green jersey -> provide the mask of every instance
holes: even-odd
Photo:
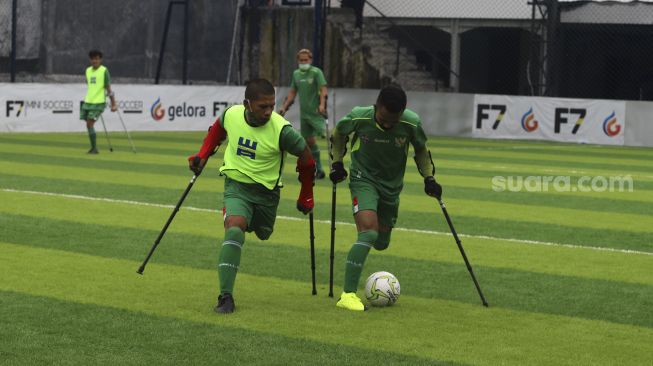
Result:
[[[306,71],[302,71],[298,69],[294,71],[290,87],[296,90],[299,95],[301,119],[318,120],[323,124],[323,117],[318,113],[318,109],[320,102],[320,90],[322,86],[326,86],[326,81],[322,71],[318,67],[312,66]]]
[[[361,179],[370,181],[383,193],[390,196],[397,195],[401,192],[408,154],[409,144],[413,145],[414,150],[423,150],[426,146],[426,137],[421,125],[420,117],[414,112],[406,109],[401,117],[400,122],[389,129],[383,129],[375,120],[375,109],[373,105],[369,107],[357,107],[337,123],[336,128],[338,133],[343,136],[353,135],[351,142],[351,157],[350,176],[351,180]]]

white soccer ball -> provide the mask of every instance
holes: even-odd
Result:
[[[385,306],[390,306],[396,302],[400,294],[400,285],[398,280],[393,274],[383,271],[372,273],[366,280],[365,292],[365,296],[371,305],[380,307]]]

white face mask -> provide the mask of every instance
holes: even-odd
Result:
[[[250,113],[248,115],[248,120],[249,124],[255,127],[259,127],[265,125],[266,122],[267,124],[267,120],[263,122],[257,119],[251,107],[251,101],[248,99],[246,99],[247,103],[247,108]]]
[[[300,62],[299,67],[299,69],[302,71],[306,71],[310,68],[311,64],[310,63],[302,64]]]

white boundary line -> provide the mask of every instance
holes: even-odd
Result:
[[[578,249],[585,249],[599,251],[653,256],[653,252],[620,249],[600,247],[575,245],[560,243],[529,240],[510,238],[504,238],[480,235],[457,234],[461,237],[490,240],[511,242],[532,245],[538,245],[558,247]],[[2,188],[1,191],[11,193],[18,193],[58,197],[83,200],[108,202],[153,207],[174,209],[175,205],[158,204],[145,202],[78,195],[23,190],[19,190]],[[415,233],[433,235],[440,235],[453,236],[450,233],[435,231],[395,227],[394,230]],[[221,213],[219,210],[200,208],[189,206],[183,206],[184,210],[213,213]],[[304,221],[305,219],[296,217],[282,216],[277,216],[278,219],[290,221]],[[336,221],[337,225],[356,226],[352,223]],[[329,220],[314,220],[318,223],[331,225]]]

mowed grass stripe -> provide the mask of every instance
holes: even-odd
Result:
[[[573,227],[603,229],[613,229],[636,232],[653,232],[653,228],[650,224],[650,216],[633,214],[616,214],[576,209],[554,208],[534,205],[526,206],[519,204],[501,203],[488,201],[453,199],[445,199],[451,207],[456,207],[457,213],[461,215],[542,224],[552,224]],[[61,167],[55,167],[43,164],[33,164],[29,171],[21,170],[22,164],[17,163],[1,162],[0,171],[12,174],[46,178],[73,177],[86,182],[104,182],[108,181],[127,185],[166,188],[172,186],[185,187],[188,182],[187,178],[157,174],[132,172],[116,175],[113,171],[102,169],[88,169]],[[403,194],[401,198],[400,211],[415,211],[422,212],[433,209],[435,201],[431,199],[425,199],[423,194],[417,195]],[[194,190],[220,192],[223,184],[221,181],[212,180],[204,178],[196,183]],[[331,187],[315,185],[314,190],[316,201],[326,202],[330,201]],[[299,185],[288,185],[283,192],[283,197],[297,197],[299,192]]]
[[[590,156],[575,153],[562,155],[537,152],[531,152],[527,150],[518,151],[512,150],[489,150],[461,149],[458,147],[435,147],[431,152],[437,156],[454,157],[464,157],[463,160],[470,158],[475,160],[480,158],[483,159],[489,158],[493,160],[498,159],[503,160],[536,162],[550,164],[581,164],[584,166],[600,166],[610,167],[617,166],[637,169],[641,167],[653,168],[653,164],[650,160],[640,159],[632,159],[618,156],[608,157],[604,156],[598,157]]]
[[[598,279],[615,279],[621,281],[653,285],[653,274],[646,268],[653,263],[653,256],[620,253],[594,252],[578,248],[533,246],[478,238],[465,238],[465,244],[471,260],[480,265],[536,271],[552,274],[579,276]],[[150,230],[158,233],[172,210],[164,208],[129,205],[130,204],[74,200],[56,197],[31,197],[27,195],[18,195],[18,199],[8,196],[5,216],[20,215],[41,219],[60,219],[62,210],[67,211],[65,218],[72,226],[105,225],[122,229],[128,228]],[[417,232],[396,231],[393,235],[392,254],[400,257],[460,263],[460,255],[450,236],[438,236]],[[181,233],[212,238],[218,246],[223,239],[222,217],[218,212],[182,211],[176,217],[174,223],[169,229],[169,233]],[[308,237],[307,221],[279,220],[271,241],[306,249]],[[356,232],[351,225],[339,225],[337,232],[337,250],[347,252],[355,239]],[[330,226],[325,223],[316,225],[316,246],[328,249]],[[254,234],[247,234],[248,241],[255,240]],[[145,242],[154,240],[155,236]]]
[[[583,269],[578,272],[568,258],[553,271],[566,272],[570,275],[557,275],[533,272],[542,267],[541,259],[529,253],[519,253],[516,260],[502,261],[493,253],[497,267],[486,267],[487,259],[477,260],[479,254],[473,246],[473,257],[476,273],[492,306],[532,312],[566,315],[649,327],[653,327],[653,315],[649,310],[653,303],[653,276],[647,274],[639,278],[634,277],[648,268],[646,264],[611,278],[598,270],[605,267],[609,273],[621,269],[605,258],[590,259]],[[403,294],[428,298],[452,300],[477,305],[479,300],[465,267],[454,246],[440,241],[429,246],[401,240],[395,242],[391,250],[383,253],[373,252],[366,264],[365,273],[385,270],[394,273],[401,279]],[[65,220],[47,219],[8,215],[0,219],[9,228],[0,241],[84,253],[98,256],[137,260],[144,258],[146,247],[158,233],[154,230],[121,227],[118,231],[114,226],[71,222]],[[297,233],[299,225],[285,225],[282,231],[269,242],[261,242],[252,235],[248,236],[239,273],[243,273],[305,282],[309,289],[309,262],[305,243]],[[161,247],[152,263],[164,263],[204,269],[216,268],[221,238],[174,232],[167,235],[165,249]],[[329,252],[323,239],[316,252],[318,288],[320,292],[327,292]],[[335,280],[335,292],[340,292],[343,279],[343,268],[347,250],[351,244],[339,242]],[[431,259],[424,249],[447,253],[438,255],[445,260]],[[614,312],[626,299],[630,305],[618,312]],[[326,229],[317,230],[318,238],[326,238]],[[545,255],[548,264],[558,256]],[[533,269],[518,263],[533,262]],[[629,278],[629,283],[616,280],[625,277]],[[74,239],[75,235],[92,240]],[[634,283],[648,280],[648,284]],[[653,263],[652,257],[648,262],[648,267]],[[279,266],[280,260],[287,265]],[[422,247],[419,252],[414,246]],[[508,268],[513,266],[523,269]]]
[[[623,159],[635,161],[646,162],[653,158],[653,152],[648,148],[639,148],[642,150],[630,150],[634,147],[620,146],[609,147],[581,145],[577,147],[574,143],[568,146],[550,145],[546,141],[543,145],[534,143],[530,143],[515,145],[510,141],[501,141],[498,145],[488,146],[479,143],[475,145],[467,144],[460,144],[447,142],[443,143],[436,138],[429,137],[429,147],[434,150],[445,149],[441,151],[446,151],[450,150],[454,152],[462,151],[465,153],[471,153],[475,152],[481,154],[488,152],[493,152],[517,154],[523,153],[536,155],[551,156],[563,159],[574,156],[581,156],[593,159],[611,159]]]
[[[517,175],[547,175],[580,176],[584,175],[595,176],[632,176],[636,183],[644,182],[648,183],[653,182],[653,174],[641,173],[618,170],[576,169],[565,168],[549,165],[542,167],[524,164],[519,164],[503,162],[502,164],[476,162],[452,160],[436,159],[436,164],[439,173],[441,168],[475,172],[479,174],[507,175],[508,174],[515,175],[515,172],[523,171],[525,173]],[[172,164],[183,164],[178,161],[184,161],[186,157],[196,152],[199,147],[189,147],[189,150],[167,150],[159,148],[152,150],[140,150],[139,155],[144,155],[145,160],[152,159],[146,155],[154,155],[154,159],[161,159],[158,161],[167,161]],[[421,182],[421,178],[414,169],[408,167],[405,182]],[[211,160],[209,166],[219,167],[220,163],[221,153],[217,153]],[[132,154],[127,151],[115,155],[122,155],[121,159],[135,160]],[[98,160],[112,160],[112,154],[102,154]],[[294,168],[291,164],[286,164],[285,173],[292,173]],[[64,143],[58,144],[69,149],[70,146]],[[33,149],[33,144],[27,143],[28,148]],[[651,188],[648,184],[645,188]]]
[[[649,202],[653,202],[653,190],[646,191],[639,188],[640,184],[636,183],[637,192],[575,192],[554,192],[552,183],[549,190],[542,192],[497,192],[492,190],[493,184],[491,178],[475,178],[456,176],[439,175],[439,181],[446,187],[447,197],[453,197],[465,199],[477,199],[481,200],[565,208],[574,208],[581,207],[586,210],[594,210],[594,208],[608,212],[647,214],[651,211]],[[140,159],[134,162],[120,161],[95,160],[81,157],[74,158],[68,157],[57,157],[24,153],[0,153],[0,161],[6,161],[31,164],[35,161],[52,167],[56,166],[108,170],[115,170],[126,173],[131,172],[142,173],[163,174],[180,177],[187,177],[189,173],[185,165],[171,165],[143,163]],[[405,183],[403,193],[421,194],[423,187],[423,182],[417,183]],[[291,186],[296,183],[292,181],[296,176],[296,172],[287,170],[282,179]],[[318,182],[318,186],[323,185],[328,182]],[[475,189],[458,189],[461,187],[467,187]],[[619,200],[630,201],[626,204]],[[345,183],[343,187],[347,188]]]
[[[12,146],[0,146],[0,160],[15,162],[37,162],[43,164],[73,167],[81,167],[98,168],[125,171],[166,173],[175,175],[189,174],[186,168],[186,159],[178,156],[164,156],[153,154],[139,154],[137,158],[132,154],[122,153],[100,156],[102,157],[75,154],[71,156],[69,149],[57,149],[40,153],[32,148],[16,149]],[[491,179],[495,176],[486,172],[454,169],[450,173],[443,172],[438,175],[439,180],[448,184],[446,185],[472,187],[490,191],[495,187]],[[631,187],[646,198],[653,197],[653,182],[632,179],[632,186],[626,182],[621,185],[615,185],[614,190],[625,189],[625,192],[556,192],[554,184],[549,181],[547,194],[554,194],[598,196],[603,198],[615,196],[619,199],[633,199],[633,194],[627,190]],[[412,185],[418,188],[423,188],[422,178],[415,171],[408,169],[405,178],[405,189],[410,189]],[[297,177],[291,157],[284,168],[284,179],[292,184],[291,179]],[[523,179],[531,174],[527,172],[501,172],[500,177],[519,177]],[[221,155],[217,154],[210,162],[208,170],[215,169],[222,163]],[[574,188],[579,177],[574,175],[570,180]],[[584,185],[589,187],[589,181]],[[56,150],[67,150],[62,152]]]
[[[0,334],[0,353],[6,365],[20,364],[26,365],[59,363],[64,360],[69,364],[79,364],[142,365],[146,364],[167,365],[191,364],[196,365],[214,365],[218,360],[237,365],[274,365],[305,364],[336,365],[345,362],[349,364],[384,363],[403,365],[462,365],[428,359],[401,355],[380,349],[373,352],[355,347],[336,344],[329,344],[230,326],[165,317],[100,305],[75,303],[46,297],[10,292],[0,292],[0,321],[3,325],[3,330]]]
[[[600,162],[608,159],[581,156],[577,158],[558,159],[554,156],[535,154],[516,154],[512,151],[500,152],[463,150],[452,148],[435,148],[432,152],[436,162],[454,160],[467,162],[468,161],[488,160],[495,161],[500,158],[502,162],[520,163],[525,157],[530,157],[529,161],[540,161],[535,166],[548,165],[567,167],[568,165],[559,166],[558,162],[568,163],[570,161],[576,162],[575,168],[578,164],[592,168],[600,167],[605,170],[612,170],[623,171],[624,167],[634,173],[638,167],[646,167],[646,171],[650,171],[653,165],[649,160],[609,159],[612,164],[601,167]],[[27,153],[38,152],[39,148],[35,148],[36,142],[32,140],[16,140],[6,139],[0,148],[7,152],[22,152]],[[201,144],[201,139],[195,144],[167,143],[163,145],[170,150],[166,157],[171,158],[188,155],[197,150]],[[65,147],[49,147],[46,151],[60,154],[66,152],[71,156],[82,155],[79,146],[67,146]],[[122,151],[118,150],[113,153],[102,154],[91,157],[96,160],[120,156],[131,157],[131,149]],[[150,154],[141,151],[139,156],[145,158],[148,154],[162,157],[161,150],[162,145],[144,146],[157,148],[157,154]],[[320,144],[322,149],[326,151],[326,142],[322,141]],[[44,140],[43,143],[47,143],[51,140]],[[631,165],[634,169],[628,169]],[[30,145],[25,142],[32,142]],[[607,167],[612,169],[604,169]]]
[[[146,276],[140,277],[133,273],[136,262],[5,244],[1,244],[3,280],[0,289],[73,302],[106,306],[153,315],[241,328],[328,343],[359,347],[374,351],[382,344],[392,344],[393,351],[402,354],[440,360],[483,365],[505,364],[512,359],[517,364],[643,364],[650,361],[650,345],[648,341],[653,335],[653,329],[612,323],[462,304],[457,302],[423,299],[406,296],[393,308],[372,310],[368,313],[354,313],[337,309],[330,298],[310,296],[306,291],[306,284],[243,274],[239,277],[238,312],[228,317],[218,317],[210,309],[214,296],[215,271],[193,269],[167,265],[152,266]],[[383,322],[383,332],[374,332],[374,342],[361,342],[361,331],[366,332],[374,322]],[[469,352],[469,344],[474,344],[474,352]]]
[[[451,137],[435,136],[428,139],[437,143],[436,146],[442,146],[459,147],[467,149],[510,150],[520,151],[522,150],[539,149],[547,151],[566,153],[572,153],[576,152],[634,156],[645,158],[646,157],[653,157],[653,151],[648,147],[583,144],[536,140],[524,140],[488,139],[464,137]]]
[[[650,160],[653,156],[653,150],[646,147],[591,145],[531,140],[500,140],[453,137],[431,136],[429,140],[429,145],[432,150],[443,149],[465,150],[522,152],[534,154],[547,154],[569,156],[578,155],[601,158],[621,158],[641,160]],[[187,144],[194,147],[201,143],[207,132],[203,131],[190,132],[186,131],[167,131],[155,132],[135,131],[131,133],[138,146],[158,146],[172,144]],[[81,125],[79,133],[14,133],[0,134],[0,139],[7,141],[11,140],[22,141],[30,140],[47,142],[53,140],[74,144],[85,145],[89,140]],[[123,132],[110,132],[110,136],[120,144],[129,147],[126,137]],[[102,144],[106,144],[106,140],[102,134],[98,138]],[[326,145],[326,140],[318,140],[319,144]],[[207,123],[207,127],[213,123]]]
[[[628,231],[611,229],[574,228],[557,225],[540,223],[536,225],[528,222],[507,222],[501,219],[489,219],[456,214],[454,219],[458,233],[463,234],[531,241],[551,242],[592,247],[600,247],[653,252],[653,245],[647,235]],[[74,181],[58,181],[50,179],[47,189],[66,194],[86,193],[86,197],[71,197],[67,199],[91,199],[100,192],[110,195],[102,199],[120,199],[138,202],[174,205],[179,198],[180,190],[126,187],[99,183],[90,185]],[[415,229],[448,233],[449,229],[438,207],[433,207],[425,212],[403,210],[397,223],[397,228]],[[208,209],[215,209],[222,206],[221,194],[194,192],[186,199],[183,207],[196,207]],[[306,218],[296,211],[293,198],[281,200],[277,214],[305,222]],[[338,221],[353,222],[348,200],[343,203],[341,197],[336,208]],[[32,184],[38,189],[43,189],[41,180],[30,182],[20,178],[12,181],[18,192],[9,191],[5,193],[38,194],[22,191]],[[318,201],[314,210],[316,219],[325,221],[330,220],[331,203]]]
[[[541,163],[529,164],[523,162],[515,163],[504,160],[493,163],[481,159],[476,161],[470,160],[466,158],[444,159],[440,156],[433,155],[436,166],[446,166],[452,168],[456,168],[467,169],[471,168],[475,169],[495,172],[499,173],[503,170],[518,170],[523,169],[549,175],[562,175],[579,174],[596,176],[601,175],[607,176],[612,175],[632,175],[633,179],[640,180],[653,181],[653,176],[648,168],[640,171],[634,170],[624,170],[622,166],[615,166],[614,169],[598,169],[585,166],[581,169],[576,166],[559,166],[551,164],[538,168]],[[181,148],[166,148],[158,146],[150,147],[148,146],[140,147],[139,152],[146,153],[178,156],[185,157],[194,153],[198,150],[201,145],[201,136],[198,140],[197,145],[186,147],[185,143]],[[88,144],[62,141],[54,141],[44,138],[42,140],[22,138],[14,141],[21,144],[46,147],[50,146],[67,147],[76,146],[81,150],[87,149]],[[129,152],[131,149],[125,140],[124,152]],[[323,151],[326,151],[325,146],[322,146]],[[0,141],[3,141],[2,136],[0,136]],[[325,145],[325,141],[320,144]],[[106,154],[111,154],[107,150]]]

